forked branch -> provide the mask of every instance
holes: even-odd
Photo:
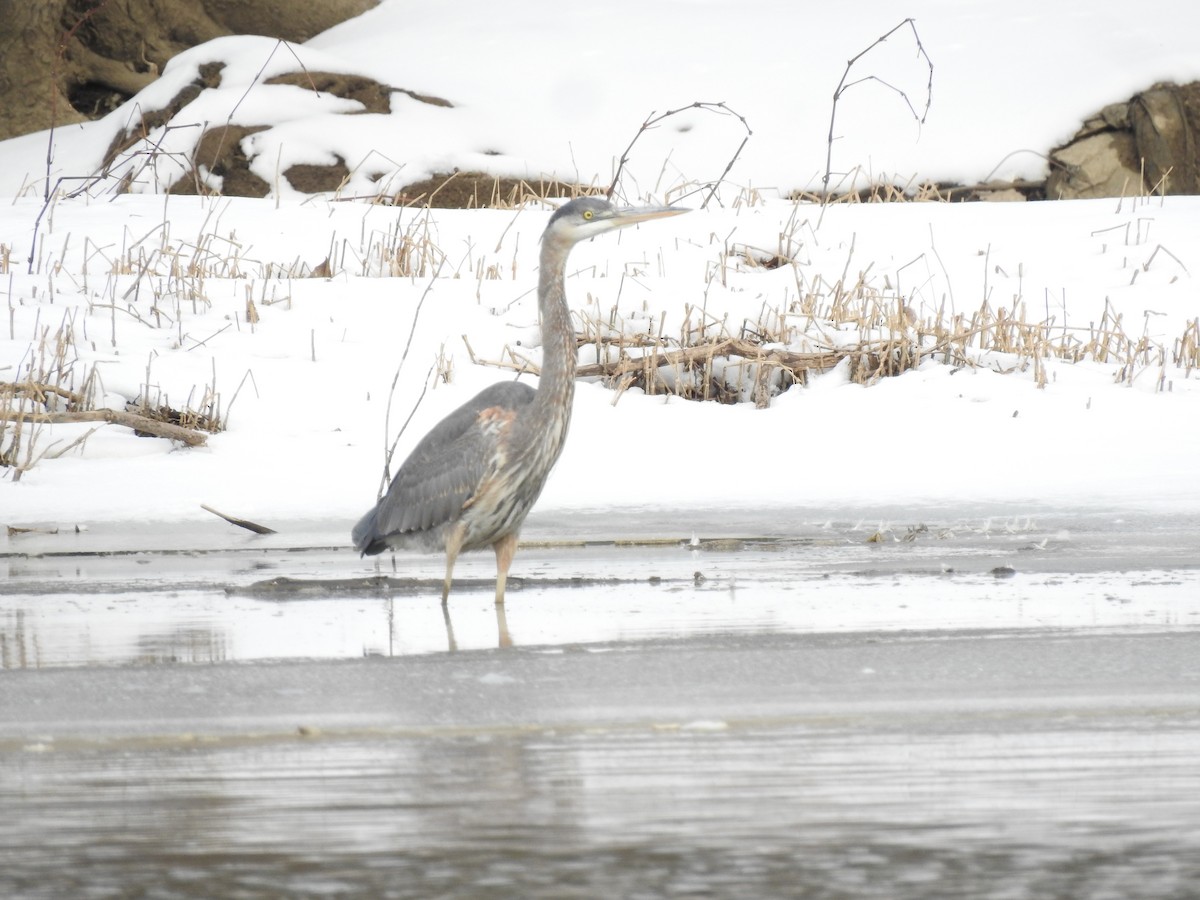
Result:
[[[862,83],[872,81],[877,82],[900,96],[913,116],[920,124],[924,124],[932,102],[933,65],[921,41],[914,19],[910,17],[903,20],[849,60],[833,96],[828,137],[826,166],[822,182],[822,203],[827,205],[830,195],[829,185],[832,172],[832,158],[838,102],[847,90]],[[897,32],[906,26],[911,30],[918,56],[924,60],[928,69],[928,77],[924,107],[919,115],[907,92],[872,74],[850,80],[851,73],[855,65],[875,48],[884,43]]]
[[[700,208],[706,208],[719,186],[731,170],[753,133],[745,117],[733,110],[724,102],[714,102],[696,101],[691,104],[661,113],[652,112],[642,124],[622,154],[612,181],[605,194],[606,199],[611,200],[635,145],[644,134],[654,129],[666,119],[693,110],[699,110],[718,115],[733,116],[740,122],[745,131],[743,138],[719,177],[714,181],[706,183],[708,193]]]

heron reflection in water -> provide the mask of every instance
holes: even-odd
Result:
[[[565,204],[552,215],[542,236],[538,292],[543,357],[538,388],[512,381],[491,385],[444,418],[417,445],[394,476],[386,493],[352,530],[353,544],[364,555],[378,554],[388,549],[444,550],[447,562],[441,602],[446,606],[459,553],[491,547],[495,552],[497,568],[495,601],[501,613],[508,571],[516,549],[520,527],[538,498],[565,442],[572,406],[576,360],[576,341],[566,297],[565,266],[571,250],[578,242],[621,227],[688,211],[671,207],[619,208],[600,198],[584,197]]]

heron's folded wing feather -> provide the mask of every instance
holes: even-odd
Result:
[[[495,455],[496,431],[483,428],[479,413],[492,408],[516,412],[531,401],[535,392],[529,386],[511,381],[490,386],[447,416],[425,436],[398,470],[377,510],[375,528],[377,537],[432,529],[456,519],[481,482]]]

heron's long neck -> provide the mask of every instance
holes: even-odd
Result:
[[[542,244],[539,278],[539,307],[543,356],[540,379],[535,403],[543,407],[548,407],[563,416],[563,432],[569,418],[574,389],[576,354],[575,336],[565,292],[565,264],[569,247],[558,246],[549,239]]]

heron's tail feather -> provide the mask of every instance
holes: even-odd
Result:
[[[378,532],[377,520],[379,509],[378,505],[361,518],[352,530],[352,539],[354,547],[363,555],[377,555],[385,550],[387,545]]]

